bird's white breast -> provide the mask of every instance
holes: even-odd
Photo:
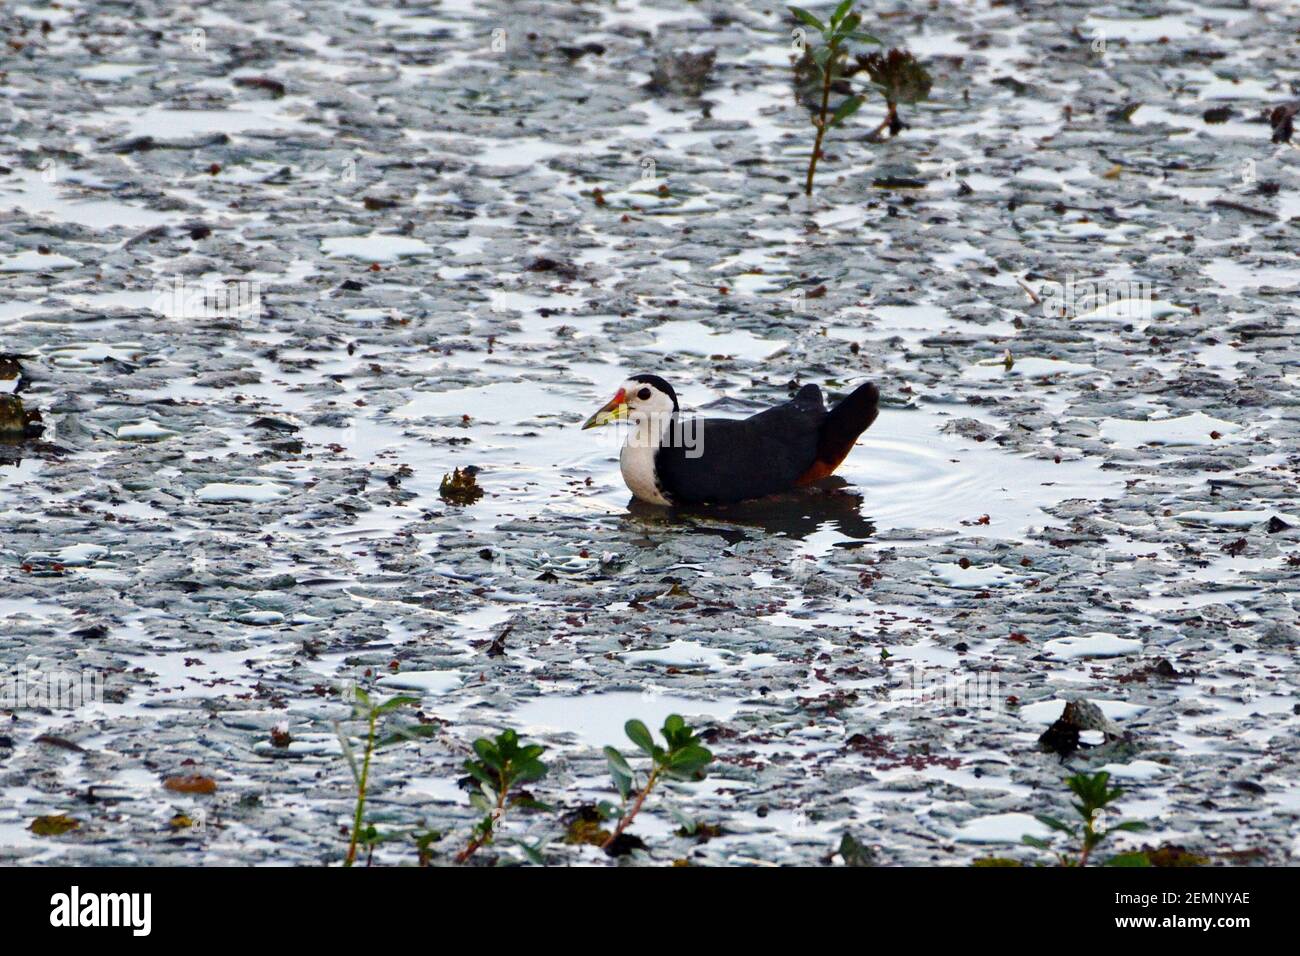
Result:
[[[655,474],[654,459],[657,449],[656,445],[646,441],[637,441],[630,438],[622,449],[620,456],[620,467],[623,479],[631,492],[636,498],[653,504],[666,506],[672,504],[659,489]]]

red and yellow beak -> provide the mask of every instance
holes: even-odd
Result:
[[[628,408],[626,400],[626,392],[621,388],[611,400],[588,419],[582,426],[583,430],[603,425],[626,418]]]

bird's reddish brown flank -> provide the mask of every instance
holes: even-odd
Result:
[[[815,462],[797,481],[796,485],[807,485],[829,476],[838,468],[855,444],[857,439],[874,421],[878,415],[879,391],[873,384],[868,383],[861,386],[833,408],[821,425]]]

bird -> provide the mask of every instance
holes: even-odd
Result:
[[[862,384],[828,411],[818,385],[804,384],[791,400],[744,419],[683,417],[674,388],[658,374],[636,374],[627,379],[609,402],[583,423],[583,430],[625,420],[631,426],[620,455],[620,473],[636,500],[660,506],[727,504],[761,498],[818,481],[832,474],[879,413],[879,391],[873,383]]]

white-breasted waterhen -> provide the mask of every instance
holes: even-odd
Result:
[[[779,493],[826,478],[839,466],[860,436],[877,418],[879,394],[873,383],[863,384],[828,411],[818,385],[804,385],[790,401],[741,420],[682,418],[674,389],[660,376],[645,374],[630,377],[610,401],[585,422],[584,429],[626,419],[632,425],[620,456],[621,474],[636,499],[663,506],[737,502]]]

